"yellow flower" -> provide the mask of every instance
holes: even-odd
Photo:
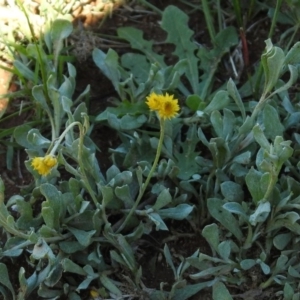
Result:
[[[98,298],[99,296],[99,294],[96,290],[92,289],[90,291],[90,296],[94,299]]]
[[[47,155],[44,157],[37,157],[33,158],[31,165],[40,175],[45,176],[49,174],[52,168],[56,165],[57,165],[57,159],[51,155]]]
[[[150,110],[152,110],[156,111],[160,109],[161,103],[163,101],[162,97],[164,96],[160,95],[157,95],[156,93],[152,93],[146,98],[147,100],[146,104],[149,106]]]
[[[164,95],[158,95],[154,93],[151,93],[147,98],[147,102],[145,103],[149,106],[150,110],[152,110],[157,111],[160,118],[164,119],[169,118],[169,119],[175,117],[180,109],[177,99],[173,99],[174,96],[167,93]]]

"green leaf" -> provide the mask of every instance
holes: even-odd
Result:
[[[244,220],[248,220],[248,216],[245,211],[241,204],[236,202],[228,202],[223,205],[223,208],[232,213],[238,214],[243,216],[246,219]]]
[[[192,42],[191,38],[194,33],[188,26],[188,17],[183,11],[178,8],[174,6],[170,5],[164,10],[161,26],[168,34],[166,42],[168,43],[172,43],[175,45],[175,49],[174,54],[180,59],[187,59],[188,65],[186,75],[191,84],[193,93],[195,94],[199,94],[199,82],[198,63],[198,59],[194,53],[197,49],[197,46]]]
[[[293,297],[295,293],[292,287],[289,283],[285,283],[283,291],[284,299],[287,300],[293,300]]]
[[[265,75],[265,82],[264,93],[266,94],[270,92],[276,84],[282,71],[283,66],[285,58],[284,52],[281,48],[273,46],[273,45],[270,39],[269,39],[265,41],[266,45],[266,50],[262,56],[261,59]]]
[[[171,268],[173,272],[175,280],[177,277],[176,269],[173,263],[172,257],[168,246],[169,245],[165,244],[164,249],[164,255],[167,263]]]
[[[70,254],[75,253],[81,251],[82,251],[87,247],[82,245],[79,242],[75,241],[63,241],[59,243],[60,250],[61,249],[64,253]]]
[[[30,142],[32,146],[34,146],[39,149],[48,148],[50,145],[51,141],[46,138],[42,136],[38,129],[31,129],[28,133],[27,138],[28,142]]]
[[[211,101],[204,110],[205,113],[209,114],[216,110],[220,110],[227,107],[230,102],[230,99],[227,91],[221,90],[216,93]]]
[[[0,263],[0,275],[1,273],[0,279],[0,283],[9,289],[13,298],[13,300],[15,299],[15,294],[14,289],[9,278],[8,271],[6,265],[2,263]]]
[[[90,245],[92,236],[96,233],[96,230],[87,231],[81,230],[68,226],[68,229],[75,237],[82,246],[86,246]]]
[[[50,33],[53,44],[53,50],[55,65],[57,69],[58,63],[58,58],[60,53],[64,46],[63,43],[64,39],[66,39],[72,33],[73,29],[72,23],[70,21],[63,19],[55,19],[51,27],[51,31]]]
[[[218,252],[219,238],[219,229],[217,225],[218,224],[213,223],[205,226],[202,231],[202,235],[210,245],[216,252]]]
[[[233,98],[236,104],[240,110],[242,115],[243,121],[245,121],[246,117],[245,109],[244,104],[239,93],[233,80],[230,78],[227,84],[227,89],[229,96]]]
[[[93,59],[95,63],[107,78],[110,79],[115,89],[120,96],[122,94],[120,88],[119,84],[121,79],[121,75],[119,69],[119,61],[118,63],[119,57],[118,55],[114,50],[110,49],[106,55],[102,50],[95,48],[93,51]]]
[[[117,246],[119,250],[120,254],[124,260],[131,271],[135,272],[137,269],[136,261],[135,260],[133,251],[131,247],[128,243],[124,236],[120,234],[116,235],[115,235],[117,243]]]
[[[205,108],[206,104],[204,102],[198,95],[192,94],[193,95],[189,95],[186,100],[186,104],[192,111],[203,110]]]
[[[156,230],[168,230],[168,228],[164,222],[159,214],[157,213],[151,212],[153,213],[149,213],[148,216],[154,223],[156,226]]]
[[[198,273],[189,275],[193,280],[195,280],[212,276],[215,277],[217,277],[223,274],[225,275],[226,274],[230,273],[233,268],[234,267],[229,264],[225,264],[227,265],[220,265],[216,267],[211,267],[204,270]]]
[[[115,189],[115,194],[119,199],[123,201],[125,208],[129,209],[130,208],[134,205],[134,201],[132,197],[130,189],[128,185],[123,185],[125,186],[117,187]]]
[[[260,202],[258,206],[255,211],[249,218],[249,222],[254,226],[256,226],[257,223],[261,223],[265,221],[269,215],[269,214],[271,210],[271,206],[269,202]]]
[[[275,236],[273,240],[273,243],[276,248],[281,251],[285,249],[285,248],[289,243],[292,240],[293,236],[291,233],[283,233]]]
[[[147,81],[149,73],[150,68],[150,64],[145,55],[143,55],[135,53],[125,53],[121,58],[121,62],[123,67],[127,69],[133,76],[137,83],[143,83]],[[121,31],[125,28],[119,28],[117,32]]]
[[[116,130],[118,131],[133,130],[139,128],[145,123],[147,119],[145,115],[135,116],[128,115],[128,114],[120,118],[119,118],[114,114],[112,114],[108,112],[107,115],[107,120],[110,126]]]
[[[256,124],[253,128],[253,132],[255,140],[256,140],[263,149],[269,152],[270,150],[270,146],[271,146],[266,137],[262,129],[259,124]]]
[[[31,70],[24,64],[20,61],[18,60],[14,60],[13,64],[17,72],[23,77],[35,84],[37,83],[37,79],[36,76],[32,70]]]
[[[111,279],[110,279],[103,273],[101,273],[99,278],[104,287],[110,291],[112,293],[117,296],[122,297],[122,293],[114,283]]]
[[[129,27],[122,27],[117,29],[118,36],[128,41],[133,49],[137,49],[143,52],[147,57],[151,63],[157,63],[160,67],[164,67],[165,65],[164,61],[163,56],[159,55],[152,50],[153,42],[147,41],[143,39],[143,31],[140,30],[135,28]]]
[[[77,264],[73,262],[73,261],[68,258],[64,258],[61,262],[63,268],[65,272],[69,272],[80,275],[85,276],[87,275],[86,271],[84,271],[84,269]]]
[[[179,205],[173,208],[161,209],[158,212],[162,219],[168,218],[178,220],[182,220],[188,217],[188,216],[192,211],[194,208],[195,207],[187,204],[179,204]]]
[[[152,207],[152,209],[156,211],[159,210],[168,204],[172,201],[172,197],[169,191],[169,189],[163,189],[160,193],[155,203]]]
[[[220,137],[224,138],[223,135],[223,119],[221,113],[217,110],[215,110],[211,113],[210,120],[213,127],[216,132],[217,136]]]
[[[32,89],[32,94],[35,100],[49,115],[51,112],[47,102],[47,100],[44,93],[44,89],[43,85],[35,85]]]
[[[233,299],[226,287],[222,282],[218,282],[213,285],[213,300],[233,300]]]
[[[221,191],[226,200],[234,202],[242,202],[244,199],[244,193],[242,187],[238,184],[232,181],[226,181],[221,184]]]
[[[176,289],[173,297],[172,300],[186,300],[191,299],[191,297],[203,289],[211,286],[214,281],[205,281],[207,282],[203,282],[196,284],[190,285],[186,285],[185,287],[180,289]],[[160,299],[162,299],[161,297]]]
[[[264,133],[267,139],[269,139],[274,140],[276,136],[281,136],[283,135],[284,129],[283,125],[282,125],[279,117],[278,112],[274,107],[268,104],[267,104],[264,109],[263,113]]]
[[[245,178],[248,189],[251,194],[253,200],[256,205],[264,196],[264,194],[260,187],[260,184],[258,184],[260,181],[262,177],[262,173],[256,170],[252,167],[251,168]]]
[[[240,264],[240,265],[243,270],[247,270],[251,269],[255,264],[256,266],[256,261],[253,259],[245,259],[241,261]]]
[[[41,194],[45,196],[46,200],[42,204],[42,214],[45,221],[47,220],[47,221],[46,225],[53,228],[57,230],[59,230],[60,226],[60,218],[63,210],[62,207],[62,199],[61,192],[58,191],[55,186],[51,185],[52,184],[45,183],[40,186],[40,188]]]
[[[209,198],[207,202],[208,209],[213,218],[214,218],[218,221],[226,228],[240,241],[243,239],[243,235],[240,229],[240,227],[237,221],[233,215],[222,207],[225,203],[221,200],[216,198]]]
[[[218,246],[218,252],[221,257],[226,261],[230,259],[229,258],[231,252],[231,248],[230,241],[222,241]]]
[[[44,258],[49,255],[50,257],[53,256],[51,248],[48,245],[44,240],[45,239],[39,238],[38,242],[35,244],[32,253],[32,257],[37,260]]]
[[[300,63],[300,42],[296,42],[293,46],[289,51],[285,57],[285,62],[284,60],[285,65],[296,65]]]

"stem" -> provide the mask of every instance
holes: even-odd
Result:
[[[60,136],[58,140],[54,146],[49,154],[50,155],[54,155],[57,150],[58,147],[66,135],[68,131],[72,128],[77,125],[79,126],[79,128],[82,126],[80,122],[76,121],[78,122],[74,122],[69,125],[68,126],[63,132]]]
[[[144,5],[150,8],[154,11],[161,15],[164,14],[162,13],[164,12],[159,9],[154,5],[145,0],[139,0],[139,2],[143,5]]]
[[[282,2],[282,0],[277,0],[276,3],[276,5],[274,15],[272,19],[272,21],[270,29],[268,36],[268,38],[272,38],[272,36],[274,32],[277,20],[277,19],[279,12]]]
[[[251,117],[252,122],[254,122],[254,120],[257,115],[261,110],[265,102],[269,97],[266,97],[266,93],[264,93],[261,97],[258,103],[255,107],[252,113],[250,119]]]
[[[151,169],[147,177],[145,182],[142,186],[139,193],[138,197],[134,204],[129,213],[122,224],[117,231],[117,233],[120,233],[124,228],[135,211],[145,192],[148,185],[157,166],[160,156],[162,148],[164,138],[165,126],[165,122],[164,118],[160,118],[160,136],[157,149],[156,155]]]
[[[213,20],[209,6],[207,0],[202,0],[202,7],[205,18],[206,23],[207,27],[207,28],[209,32],[210,37],[213,43],[214,44],[215,44],[215,40],[216,34],[215,29],[213,24]]]

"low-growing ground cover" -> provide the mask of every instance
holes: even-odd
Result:
[[[2,40],[11,51],[13,80],[18,90],[10,95],[10,104],[2,118],[1,142],[2,158],[1,167],[0,222],[2,239],[0,269],[0,292],[3,299],[285,299],[299,299],[298,282],[300,275],[299,250],[299,205],[300,201],[298,152],[300,140],[298,131],[300,118],[297,81],[300,58],[298,35],[300,6],[290,1],[265,2],[211,1],[160,1],[136,1],[120,7],[101,29],[88,29],[70,22],[67,15],[58,10],[59,16],[50,14],[44,32],[37,39],[32,25],[26,40]]]

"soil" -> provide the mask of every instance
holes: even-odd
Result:
[[[110,46],[120,53],[123,53],[130,49],[129,45],[112,40],[108,42],[98,38],[99,34],[104,34],[108,36],[116,36],[116,29],[122,26],[133,26],[143,30],[145,39],[151,39],[155,41],[156,51],[165,53],[169,61],[173,61],[172,47],[164,43],[166,36],[165,32],[161,30],[158,23],[160,18],[157,14],[149,12],[150,8],[146,9],[135,3],[132,7],[125,6],[117,8],[111,17],[106,19],[103,25],[98,29],[101,20],[94,21],[91,25],[85,18],[82,24],[82,18],[75,19],[76,30],[69,42],[73,47],[73,52],[77,57],[76,67],[77,71],[77,86],[76,91],[79,95],[89,83],[91,87],[91,94],[89,108],[91,117],[95,116],[110,105],[110,98],[117,96],[111,84],[100,72],[92,60],[91,51],[95,46],[105,51]],[[165,289],[170,288],[174,278],[173,272],[162,257],[162,249],[167,241],[173,257],[186,257],[193,254],[197,249],[204,253],[210,254],[210,248],[199,233],[202,229],[198,227],[198,233],[194,231],[187,222],[179,225],[170,224],[170,232],[156,232],[147,237],[143,238],[139,247],[139,261],[142,267],[144,276],[143,281],[146,287],[159,289],[160,283],[166,282]],[[23,189],[33,181],[22,162],[26,159],[26,154],[21,150],[16,150],[14,154],[17,159],[13,159],[13,165],[9,169],[4,158],[0,162],[0,173],[6,188],[6,199],[14,195],[22,194]],[[257,20],[262,24],[247,33],[249,68],[251,69],[258,61],[265,46],[264,40],[266,39],[270,25],[269,20],[263,12],[252,20],[252,24],[246,24],[247,29]],[[157,0],[150,2],[161,10],[170,4],[179,6],[190,15],[189,25],[195,32],[195,41],[210,48],[210,40],[203,15],[178,0]],[[98,125],[93,129],[92,138],[101,151],[97,153],[103,172],[111,166],[110,154],[109,149],[118,145],[118,138],[115,132],[102,125]],[[246,285],[244,291],[232,290],[237,299],[270,299],[270,295],[263,293],[254,293],[258,286],[252,286],[248,296],[242,293],[250,289]],[[32,112],[26,112],[15,118],[8,119],[2,118],[1,123],[2,129],[8,129],[23,123],[31,117]],[[12,111],[18,111],[21,99],[13,99],[10,103],[6,116],[10,115]],[[8,153],[9,136],[1,140],[0,148],[3,158]],[[212,299],[211,294],[202,290],[201,293],[190,299]],[[18,259],[13,267],[16,271],[22,266],[26,266],[27,262]],[[230,78],[218,73],[221,82],[225,82]],[[246,78],[247,70],[245,67],[241,72],[241,76]],[[16,89],[11,84],[11,90]],[[190,234],[183,236],[182,232]]]

